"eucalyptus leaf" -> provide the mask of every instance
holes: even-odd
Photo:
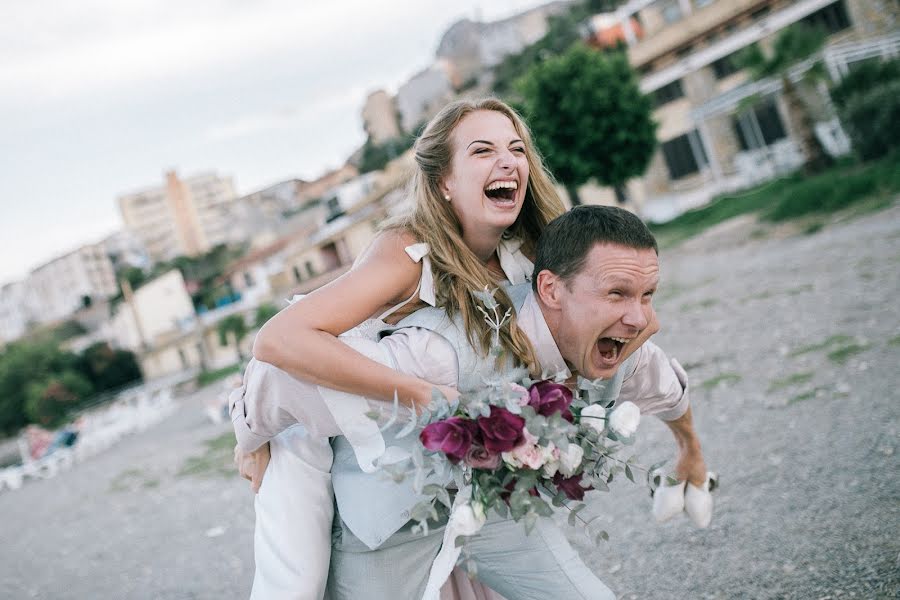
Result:
[[[569,526],[575,526],[578,517],[578,513],[586,507],[586,504],[582,503],[570,509],[570,512],[568,516],[568,522]]]

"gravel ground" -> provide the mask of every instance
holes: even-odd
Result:
[[[694,413],[709,465],[722,477],[713,524],[706,530],[695,529],[685,517],[657,526],[650,517],[650,499],[643,487],[620,481],[589,508],[611,540],[593,547],[578,530],[569,530],[571,540],[621,599],[900,598],[900,511],[897,455],[900,339],[900,204],[887,210],[848,222],[837,222],[812,235],[798,235],[789,228],[761,229],[749,219],[736,219],[662,255],[663,283],[657,305],[664,328],[656,341],[686,366],[691,376]],[[215,385],[181,399],[177,415],[48,481],[29,482],[19,491],[1,493],[0,598],[247,598],[252,576],[252,497],[246,485],[230,468],[230,425],[211,425],[203,414],[203,402],[221,389]],[[643,423],[635,453],[645,465],[670,456],[675,449],[666,428],[653,418]]]

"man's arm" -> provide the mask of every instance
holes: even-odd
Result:
[[[675,438],[679,453],[674,475],[678,480],[686,480],[698,486],[705,482],[706,470],[699,439],[694,428],[689,400],[689,387],[687,374],[676,360],[668,358],[660,348],[651,342],[646,342],[639,351],[634,371],[625,378],[619,397],[620,401],[631,401],[641,409],[642,414],[654,414],[666,423]]]

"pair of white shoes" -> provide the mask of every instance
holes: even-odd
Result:
[[[654,473],[651,480],[658,483],[657,487],[651,491],[653,498],[653,514],[658,524],[667,521],[685,511],[698,528],[706,528],[711,521],[713,510],[713,501],[711,493],[718,485],[718,476],[712,472],[708,472],[705,482],[699,487],[685,481],[679,482],[674,485],[663,485],[665,478],[662,474]]]

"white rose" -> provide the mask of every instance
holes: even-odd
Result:
[[[631,437],[637,430],[640,420],[640,410],[637,405],[631,402],[624,402],[615,409],[610,416],[609,421],[610,428],[623,437]]]
[[[453,509],[451,516],[449,526],[453,526],[458,535],[470,536],[475,534],[481,529],[485,522],[485,517],[483,508],[477,513],[470,504],[463,504]]]
[[[582,409],[580,416],[581,420],[580,423],[588,426],[600,433],[605,427],[605,422],[606,410],[598,404],[592,404]]]
[[[553,477],[557,472],[559,468],[559,461],[560,451],[552,442],[548,442],[548,446],[544,448],[545,462],[543,468],[544,476],[549,479]]]
[[[565,477],[571,477],[581,464],[583,458],[584,452],[581,446],[571,443],[566,450],[560,450],[559,462],[560,464],[559,470]]]

